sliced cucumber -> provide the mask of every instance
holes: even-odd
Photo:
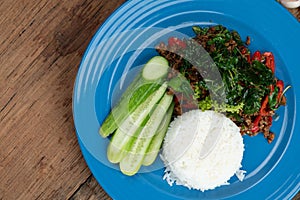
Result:
[[[154,56],[156,57],[151,58],[148,62],[143,69],[142,73],[142,77],[146,80],[150,81],[154,81],[162,78],[166,76],[167,73],[169,68],[169,64],[167,60],[163,57],[159,56]]]
[[[102,137],[106,137],[113,133],[132,112],[142,103],[155,91],[159,88],[158,86],[163,82],[167,74],[169,66],[168,61],[164,58],[160,56],[155,56],[147,62],[140,73],[125,91],[117,105],[114,107],[101,126],[99,132]]]
[[[144,158],[143,163],[144,166],[148,166],[152,164],[155,160],[157,156],[164,139],[165,135],[167,131],[171,120],[174,107],[174,103],[172,103],[164,117],[163,121],[161,123],[157,132],[153,138],[147,150],[146,154]]]
[[[107,155],[110,162],[115,163],[120,162],[122,158],[126,155],[126,149],[128,149],[134,137],[139,134],[138,130],[142,125],[144,121],[147,117],[157,102],[161,99],[165,92],[167,87],[167,83],[164,83],[159,89],[152,94],[129,115],[122,123],[115,133],[108,147],[107,151]]]
[[[173,99],[173,96],[166,94],[165,94],[156,107],[146,124],[141,131],[134,140],[131,147],[130,146],[130,150],[121,161],[120,164],[120,168],[123,173],[130,176],[133,175],[138,172],[143,162],[144,157],[149,146],[163,119]]]

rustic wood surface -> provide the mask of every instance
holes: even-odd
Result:
[[[22,199],[71,199],[75,200],[82,199],[111,199],[97,183],[87,167],[81,155],[74,129],[72,115],[72,91],[75,78],[81,58],[91,38],[95,32],[104,21],[116,8],[126,0],[54,0],[50,1],[40,0],[20,0],[16,1],[0,0],[0,7],[0,107],[0,200]],[[299,9],[292,9],[291,12],[300,20]],[[300,199],[299,193],[294,199]]]

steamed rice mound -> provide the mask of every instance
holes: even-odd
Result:
[[[199,110],[192,110],[176,118],[171,124],[164,141],[161,157],[166,167],[164,178],[170,185],[174,184],[186,186],[191,189],[195,189],[203,191],[216,188],[216,187],[229,184],[228,181],[235,173],[241,181],[242,180],[244,171],[240,170],[242,161],[244,148],[243,140],[238,127],[232,121],[222,114],[212,111],[207,111],[203,112]]]

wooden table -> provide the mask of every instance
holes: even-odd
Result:
[[[17,1],[1,0],[0,5],[0,96],[0,200],[19,199],[110,199],[97,183],[88,169],[80,151],[75,133],[72,116],[72,91],[75,78],[81,58],[90,40],[95,32],[104,21],[125,0],[54,0],[50,1],[40,0],[21,0]],[[298,10],[290,10],[300,19]],[[300,194],[295,199],[300,198]]]

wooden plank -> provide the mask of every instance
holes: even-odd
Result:
[[[75,78],[82,55],[89,41],[97,29],[114,9],[118,7],[123,1],[100,1],[84,0],[62,1],[32,1],[26,0],[13,3],[8,0],[3,0],[0,5],[0,75],[0,128],[0,199],[68,199],[90,175],[89,171],[81,155],[75,134],[72,118],[72,91]]]
[[[289,13],[290,11],[292,15],[293,14],[294,17],[298,19],[299,23],[300,21],[300,7],[298,8],[288,9]]]
[[[87,179],[87,180],[74,194],[70,199],[71,200],[111,200],[111,199],[106,193],[100,186],[92,175]]]

